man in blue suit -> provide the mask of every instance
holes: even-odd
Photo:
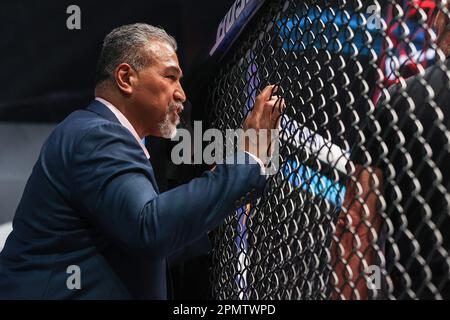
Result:
[[[107,35],[104,41],[97,72],[96,99],[85,109],[74,112],[59,124],[44,144],[24,191],[13,221],[13,229],[0,256],[0,299],[67,299],[71,298],[94,299],[167,299],[167,261],[169,257],[179,255],[188,248],[191,252],[208,250],[207,232],[220,224],[227,214],[233,211],[235,201],[250,190],[261,191],[266,184],[259,158],[244,150],[233,156],[246,159],[246,164],[218,164],[215,169],[188,183],[164,193],[159,193],[147,152],[141,141],[143,137],[150,135],[169,138],[174,136],[186,96],[179,82],[182,74],[177,58],[175,40],[163,30],[146,24],[134,24],[117,28]],[[274,128],[280,109],[274,107],[277,99],[270,97],[274,86],[269,86],[257,97],[253,110],[244,123],[244,130]]]

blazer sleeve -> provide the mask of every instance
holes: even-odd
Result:
[[[208,234],[205,233],[191,243],[191,244],[173,252],[167,257],[170,266],[175,266],[181,263],[195,258],[199,256],[207,254],[212,248],[210,240]]]
[[[160,258],[166,257],[178,250],[193,243],[208,231],[218,226],[233,209],[236,201],[248,191],[262,192],[267,178],[260,174],[260,166],[245,153],[237,153],[232,157],[241,157],[247,164],[219,164],[214,171],[207,171],[200,177],[167,192],[157,194],[151,182],[151,167],[140,147],[125,127],[114,123],[106,123],[90,129],[76,146],[71,162],[72,192],[75,202],[100,229],[120,245],[130,250]]]

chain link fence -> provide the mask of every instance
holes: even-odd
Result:
[[[443,53],[436,45],[436,34],[430,23],[442,5],[437,1],[302,1],[276,0],[265,3],[237,39],[208,88],[209,126],[223,130],[240,128],[259,91],[269,84],[277,84],[286,106],[281,119],[280,142],[280,170],[269,178],[264,194],[250,203],[241,203],[215,232],[211,281],[214,299],[449,299],[450,182],[449,105],[450,101],[448,64]]]

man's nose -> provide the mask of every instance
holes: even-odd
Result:
[[[186,96],[184,91],[181,85],[175,90],[174,95],[174,99],[183,103],[186,101]]]

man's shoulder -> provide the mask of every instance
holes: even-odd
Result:
[[[64,119],[61,123],[57,125],[44,144],[44,151],[50,154],[72,154],[84,146],[86,146],[92,150],[91,146],[100,145],[102,141],[114,139],[117,140],[130,140],[130,144],[133,142],[132,137],[120,123],[112,121],[96,113],[86,109],[80,109],[72,113]]]
[[[440,92],[446,85],[449,79],[449,75],[447,70],[450,64],[447,60],[441,63],[437,63],[431,67],[427,68],[423,74],[418,74],[407,79],[406,82],[406,88],[410,96],[411,94],[413,98],[417,96],[418,98],[422,97],[424,98],[429,94],[425,91],[428,89],[432,89],[435,93],[444,94],[444,92]],[[446,95],[449,92],[445,92]]]
[[[436,64],[426,69],[424,73],[418,74],[410,77],[403,81],[390,86],[387,91],[387,96],[383,94],[379,99],[377,108],[379,116],[386,116],[385,111],[389,110],[391,113],[394,109],[398,116],[404,112],[411,112],[411,104],[414,103],[415,109],[421,109],[419,107],[426,103],[429,98],[435,99],[436,102],[447,101],[450,97],[450,91],[446,85],[449,79],[445,65],[447,62],[444,64]],[[389,107],[386,109],[386,102],[388,102]]]
[[[79,140],[88,134],[102,131],[107,135],[109,131],[115,132],[119,134],[126,134],[125,128],[118,122],[114,122],[86,109],[82,109],[75,111],[65,118],[55,129],[53,133],[56,136],[60,136],[72,140]]]
[[[57,128],[68,130],[72,129],[73,130],[80,130],[93,127],[104,124],[111,123],[113,122],[111,121],[85,108],[86,109],[80,109],[73,112],[69,115],[59,124]]]

